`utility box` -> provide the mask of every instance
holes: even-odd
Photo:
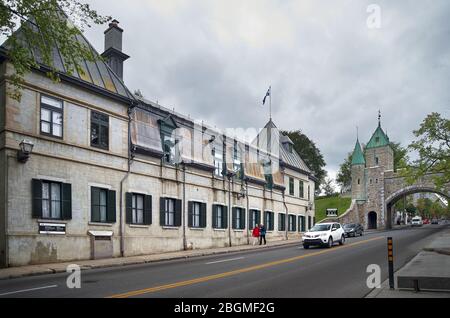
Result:
[[[91,238],[91,259],[113,258],[113,244],[112,239],[113,231],[93,231],[91,230],[87,232]]]

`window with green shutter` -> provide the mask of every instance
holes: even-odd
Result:
[[[228,221],[227,206],[223,205],[215,204],[217,205],[213,205],[213,228],[220,229],[224,229],[228,227]]]
[[[264,220],[267,231],[273,231],[274,229],[274,213],[270,211],[266,211],[265,214]]]
[[[45,180],[33,179],[32,182],[32,194],[33,198],[32,209],[32,217],[36,218],[62,220],[67,220],[72,218],[71,186],[71,184]]]
[[[278,231],[285,231],[286,229],[286,214],[284,213],[278,213]]]
[[[289,178],[289,193],[292,197],[294,194],[294,178],[290,177]]]
[[[188,203],[188,227],[195,228],[205,228],[206,226],[206,203],[190,201]]]
[[[102,188],[95,187],[91,187],[91,221],[101,223],[112,223],[116,222],[116,212],[115,191]]]
[[[240,207],[233,207],[232,216],[233,223],[232,226],[233,229],[245,229],[245,209]]]
[[[299,196],[300,198],[304,198],[304,181],[300,180],[299,183]]]
[[[255,209],[251,209],[250,212],[250,225],[252,229],[256,226],[258,226],[261,222],[261,213],[260,211]]]

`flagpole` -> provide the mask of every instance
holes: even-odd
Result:
[[[271,99],[272,95],[271,86],[269,88],[270,93],[269,96],[270,100],[269,101],[270,115],[270,120],[272,119],[271,106]]]

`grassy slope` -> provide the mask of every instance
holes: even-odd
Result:
[[[342,214],[350,207],[351,203],[351,198],[345,198],[337,196],[332,196],[334,197],[330,197],[320,198],[315,200],[315,210],[316,222],[318,222],[326,217],[326,208],[338,208],[338,215]]]

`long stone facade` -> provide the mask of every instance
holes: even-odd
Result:
[[[4,267],[108,257],[130,256],[172,251],[249,244],[251,240],[251,230],[255,224],[264,223],[268,231],[267,240],[283,240],[298,237],[314,224],[314,176],[295,151],[289,138],[281,135],[271,119],[254,140],[249,142],[191,119],[131,93],[122,82],[122,64],[117,72],[108,63],[86,64],[89,72],[76,78],[61,72],[61,83],[56,83],[47,78],[42,68],[25,75],[21,101],[13,100],[6,92],[11,89],[10,76],[14,71],[6,56],[2,55],[0,67],[0,233],[0,265]],[[23,142],[34,145],[26,160],[19,160]],[[118,28],[116,20],[109,28]],[[122,32],[114,32],[115,36],[122,36]],[[114,56],[114,49],[107,54]]]

